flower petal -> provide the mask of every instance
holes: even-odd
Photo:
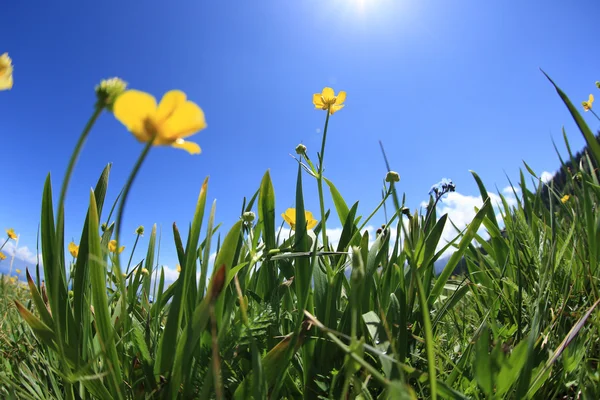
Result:
[[[7,77],[0,78],[0,90],[5,90],[12,89],[13,85],[13,79],[12,75],[8,75]]]
[[[593,94],[590,94],[589,97],[588,102],[590,105],[594,102],[594,98]]]
[[[330,114],[332,115],[337,111],[338,111],[344,107],[344,105],[340,105],[334,104],[335,105],[331,105],[330,110]]]
[[[336,101],[335,104],[339,105],[343,104],[346,98],[346,92],[344,91],[340,91],[336,97]]]
[[[182,139],[178,139],[173,143],[172,143],[171,147],[182,149],[193,155],[196,154],[201,154],[201,149],[199,145],[197,143],[193,142],[185,141]]]
[[[115,102],[113,109],[113,113],[117,119],[126,126],[128,130],[134,134],[139,140],[146,141],[150,139],[149,134],[144,128],[144,119],[155,114],[157,107],[155,98],[151,94],[136,90],[128,90],[119,96]]]
[[[324,105],[322,99],[322,97],[320,93],[317,93],[313,95],[313,103],[317,109],[322,109]]]
[[[160,124],[168,119],[178,107],[185,103],[187,99],[187,97],[185,93],[179,90],[171,90],[164,95],[159,103],[158,108],[156,114],[156,120],[158,124]]]
[[[173,140],[190,136],[207,127],[204,114],[201,108],[191,101],[187,101],[176,108],[170,116],[161,126],[161,134],[165,140]]]
[[[323,99],[324,102],[327,103],[333,101],[335,97],[335,94],[333,89],[329,87],[325,87],[322,92],[321,95]]]

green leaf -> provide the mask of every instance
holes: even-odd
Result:
[[[348,207],[345,201],[340,193],[332,182],[326,178],[323,178],[330,190],[331,194],[341,225],[343,226],[346,224],[347,218],[349,211]]]
[[[475,377],[479,385],[485,394],[489,397],[492,393],[494,384],[492,372],[492,363],[491,356],[489,352],[489,340],[490,332],[488,327],[482,329],[475,345],[475,363],[473,367]]]
[[[474,238],[485,216],[488,212],[488,209],[492,207],[489,199],[485,201],[483,206],[477,213],[469,225],[460,242],[457,250],[453,253],[444,269],[437,278],[434,287],[430,293],[428,301],[428,304],[431,305],[437,300],[443,289],[445,284],[463,255],[468,246]]]
[[[115,344],[115,332],[111,323],[111,317],[108,302],[106,286],[106,269],[103,263],[102,249],[99,234],[99,217],[94,192],[90,190],[89,221],[89,234],[88,238],[90,279],[92,295],[92,302],[94,306],[96,324],[98,332],[98,337],[101,344],[107,365],[105,367],[108,373],[110,391],[113,398],[122,399],[121,387],[122,383],[122,377],[121,368]]]
[[[591,151],[597,165],[600,164],[600,145],[594,135],[577,109],[566,95],[544,71],[541,71],[552,84],[564,103],[567,107],[571,115],[575,121],[586,141],[588,147]]]

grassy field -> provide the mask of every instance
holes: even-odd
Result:
[[[381,204],[370,215],[357,215],[357,199],[348,202],[322,173],[329,119],[342,110],[345,94],[325,90],[312,99],[326,121],[319,155],[311,158],[303,146],[297,147],[296,206],[283,217],[293,229],[291,237],[281,237],[275,222],[276,199],[268,170],[242,205],[239,221],[226,230],[214,221],[215,207],[207,207],[208,178],[203,184],[189,228],[173,226],[175,242],[160,245],[176,247],[181,268],[178,280],[167,286],[155,260],[158,247],[155,227],[144,233],[150,237],[146,256],[138,261],[119,251],[120,222],[127,205],[127,193],[153,144],[170,144],[157,120],[145,119],[142,133],[123,113],[123,103],[131,97],[117,81],[105,81],[97,90],[99,102],[77,145],[56,204],[49,176],[43,192],[40,234],[45,282],[29,275],[27,288],[5,278],[0,282],[0,397],[8,399],[248,399],[320,399],[510,398],[515,399],[600,398],[600,311],[600,245],[600,184],[593,167],[600,162],[600,146],[580,113],[557,87],[557,92],[573,116],[590,148],[581,161],[566,169],[567,185],[542,191],[542,182],[527,165],[513,188],[518,201],[512,208],[500,193],[501,204],[493,204],[481,179],[473,172],[484,202],[470,225],[449,244],[441,242],[442,230],[452,221],[436,213],[437,203],[452,185],[439,186],[423,211],[407,209],[397,191],[399,175],[392,171],[386,175]],[[89,208],[78,245],[64,243],[63,201],[77,155],[100,113],[112,111],[146,145],[119,199],[105,199],[110,165],[105,168],[90,196]],[[305,213],[303,191],[307,184],[318,186],[320,211]],[[364,229],[385,202],[390,220],[373,237]],[[335,247],[328,242],[326,224],[343,226],[342,236]],[[452,246],[455,251],[440,274],[434,273],[434,263]],[[329,195],[336,207],[329,211],[324,208],[324,198]],[[467,269],[460,277],[453,274],[459,262]],[[216,251],[215,268],[209,268],[209,257]]]

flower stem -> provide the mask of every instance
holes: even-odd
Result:
[[[150,150],[154,141],[154,136],[152,140],[148,141],[138,159],[123,189],[122,196],[118,207],[116,225],[115,232],[115,239],[117,243],[117,249],[119,248],[120,242],[120,236],[122,219],[124,207],[130,190],[133,183],[142,165]]]
[[[69,182],[74,169],[75,164],[86,140],[94,124],[102,112],[104,108],[103,106],[97,104],[92,115],[81,134],[74,150],[71,156],[63,181],[58,204],[56,229],[59,230],[59,224],[63,224],[64,212],[64,203]]]
[[[6,244],[10,239],[8,237],[2,245],[1,247],[0,245],[0,250],[2,250]]]
[[[328,243],[326,227],[326,220],[324,203],[323,186],[323,177],[324,155],[330,112],[328,108],[324,129],[322,141],[321,150],[319,154],[319,162],[317,178],[318,190],[320,206],[321,218],[321,228],[324,251],[328,251]],[[332,277],[332,271],[330,266],[328,262],[325,262],[330,280]]]

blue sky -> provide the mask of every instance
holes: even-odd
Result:
[[[538,69],[543,68],[578,103],[596,90],[594,82],[600,79],[600,56],[590,33],[597,24],[600,4],[594,0],[572,3],[556,0],[544,2],[488,1],[383,0],[167,2],[150,0],[142,2],[58,2],[31,6],[19,1],[3,5],[3,31],[0,52],[9,52],[14,64],[14,89],[0,93],[2,165],[0,207],[0,227],[13,227],[21,235],[20,244],[35,253],[41,194],[46,173],[51,172],[56,193],[80,131],[93,110],[95,85],[103,78],[119,75],[133,87],[159,96],[171,89],[183,89],[205,112],[209,128],[190,138],[201,145],[204,154],[195,157],[169,147],[153,148],[131,192],[124,222],[125,244],[131,246],[136,226],[158,224],[163,232],[161,264],[175,266],[171,226],[175,220],[183,230],[191,220],[199,189],[205,176],[210,176],[209,200],[217,199],[217,219],[227,230],[238,218],[243,197],[253,195],[268,168],[274,181],[278,214],[293,205],[297,163],[289,156],[301,141],[315,160],[325,115],[312,107],[312,94],[327,86],[348,92],[345,108],[331,118],[326,155],[326,176],[335,182],[349,204],[360,199],[360,212],[367,215],[378,203],[385,169],[377,140],[384,142],[392,168],[401,174],[400,189],[406,193],[409,207],[416,208],[427,197],[430,186],[445,177],[453,180],[468,205],[478,193],[469,171],[476,170],[490,189],[507,186],[506,174],[515,179],[524,159],[538,172],[555,170],[559,165],[550,140],[554,138],[562,150],[561,126],[565,126],[575,149],[584,144],[563,104]],[[88,204],[88,193],[106,163],[113,162],[108,201],[116,197],[142,147],[111,114],[105,113],[92,131],[75,171],[66,204],[67,239],[78,238]],[[315,183],[305,176],[307,208],[318,211]],[[586,115],[593,130],[600,124]]]

